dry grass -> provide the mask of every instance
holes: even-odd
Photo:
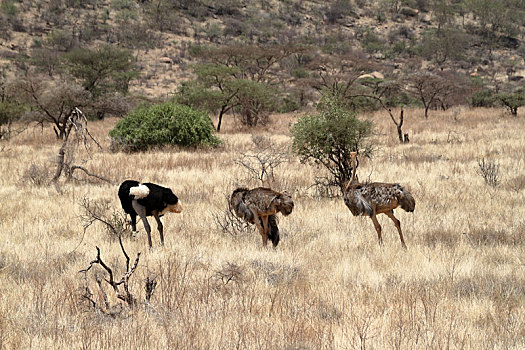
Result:
[[[233,236],[223,233],[214,217],[226,208],[225,198],[237,185],[256,186],[257,182],[238,183],[248,175],[233,160],[251,146],[251,135],[226,121],[222,147],[212,151],[181,151],[169,149],[139,154],[110,153],[107,133],[116,120],[91,123],[90,130],[105,148],[89,157],[80,150],[77,159],[86,159],[82,165],[94,173],[112,179],[116,184],[77,182],[61,183],[57,186],[41,186],[42,178],[55,171],[53,162],[59,147],[50,131],[30,128],[0,148],[0,348],[143,349],[163,348],[250,349],[444,349],[516,349],[525,348],[525,196],[523,178],[525,171],[525,148],[524,117],[512,118],[493,110],[463,110],[459,112],[433,112],[426,121],[419,110],[407,110],[405,131],[410,133],[411,144],[398,145],[394,127],[384,113],[367,116],[376,122],[378,150],[372,160],[361,165],[359,178],[402,183],[412,191],[417,203],[413,215],[397,210],[409,249],[404,252],[391,220],[382,216],[384,246],[379,247],[371,219],[353,217],[340,199],[316,198],[310,187],[316,170],[296,161],[278,166],[276,189],[293,191],[296,207],[291,216],[279,219],[283,238],[277,249],[264,249],[254,228],[251,234]],[[137,237],[123,239],[131,259],[142,251],[140,263],[130,282],[131,291],[140,301],[135,309],[122,308],[115,318],[96,311],[81,299],[84,283],[83,274],[77,273],[96,257],[95,245],[101,248],[103,260],[123,274],[124,262],[118,243],[101,224],[94,224],[84,233],[80,218],[82,198],[107,203],[118,211],[117,183],[128,178],[155,182],[171,187],[183,202],[184,213],[164,216],[166,247],[160,248],[158,233],[153,228],[154,249],[149,252],[142,224]],[[290,143],[287,127],[294,115],[274,116],[268,130],[256,130],[282,146]],[[501,186],[489,187],[477,172],[477,160],[484,157],[500,164]],[[155,278],[158,285],[149,304],[144,304],[144,279]],[[117,303],[113,295],[108,295],[113,306]],[[97,290],[94,280],[90,289]]]

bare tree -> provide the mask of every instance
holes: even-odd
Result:
[[[373,70],[378,67],[367,59],[354,53],[342,56],[318,56],[308,64],[308,68],[314,70],[316,74],[316,78],[311,81],[312,87],[321,92],[328,92],[337,99],[341,101],[350,100],[356,93],[356,81],[364,72]]]
[[[245,168],[252,177],[261,182],[261,184],[271,186],[275,181],[275,174],[274,170],[281,164],[289,160],[289,150],[277,147],[269,138],[262,136],[252,136],[253,147],[249,152],[240,152],[240,157],[233,161]]]
[[[70,112],[66,121],[62,144],[59,150],[57,160],[57,167],[54,175],[50,182],[51,183],[56,183],[65,169],[68,179],[73,179],[73,172],[78,169],[84,171],[89,176],[111,183],[112,181],[101,176],[91,173],[85,168],[81,166],[72,164],[74,158],[75,150],[78,145],[83,144],[88,150],[88,140],[92,141],[101,149],[100,145],[89,132],[87,128],[87,119],[80,109],[75,106]],[[70,134],[74,129],[75,135],[74,140],[70,138]]]
[[[388,112],[390,118],[396,127],[397,128],[398,138],[400,143],[408,143],[409,139],[408,134],[403,134],[402,128],[404,121],[404,111],[402,107],[398,121],[393,114],[389,100],[394,100],[399,96],[403,89],[400,83],[396,81],[386,81],[378,79],[373,79],[361,83],[369,87],[371,92],[366,94],[355,96],[362,96],[376,101],[384,110]]]
[[[69,81],[57,81],[41,80],[36,76],[32,76],[21,80],[13,87],[21,100],[31,106],[31,112],[26,115],[27,121],[35,121],[40,124],[51,123],[57,139],[64,139],[68,125],[68,119],[71,112],[75,107],[82,107],[86,105],[90,95],[85,89]]]
[[[129,282],[132,275],[136,270],[139,262],[141,252],[138,252],[132,265],[130,258],[125,249],[122,240],[122,235],[126,231],[124,221],[114,212],[108,215],[109,206],[105,203],[96,202],[84,197],[81,204],[84,210],[84,212],[81,218],[84,227],[84,231],[94,223],[98,222],[102,223],[109,232],[118,238],[122,253],[126,259],[125,271],[119,280],[117,280],[113,269],[102,260],[100,247],[96,246],[97,254],[95,259],[90,262],[88,267],[79,272],[84,274],[85,285],[84,286],[84,291],[81,297],[88,302],[91,307],[107,315],[114,317],[118,315],[122,310],[122,304],[111,305],[103,281],[112,288],[116,296],[119,300],[124,302],[127,307],[132,308],[137,305],[137,298],[131,293]],[[103,279],[99,274],[93,273],[99,292],[99,298],[91,291],[88,273],[98,264],[103,270],[106,276]],[[144,286],[146,293],[145,300],[148,304],[157,284],[155,278],[147,276],[144,282]]]
[[[226,209],[223,211],[218,211],[213,213],[214,221],[217,228],[225,234],[229,235],[235,239],[245,236],[252,233],[252,229],[249,223],[246,222],[235,214],[233,208],[229,205],[230,197],[229,193],[224,196],[226,201]]]
[[[444,78],[442,76],[429,72],[418,72],[411,75],[407,78],[409,89],[409,91],[421,101],[424,107],[425,114],[425,118],[428,118],[428,111],[433,104],[440,100],[441,97],[454,88],[454,82]]]

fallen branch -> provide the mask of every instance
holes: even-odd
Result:
[[[70,178],[74,178],[73,176],[73,172],[78,169],[78,170],[82,170],[87,175],[91,177],[94,177],[100,180],[107,182],[111,184],[115,184],[114,183],[113,181],[99,175],[92,173],[91,173],[85,168],[81,166],[76,165],[72,165],[74,166],[71,166],[69,172],[69,176]]]
[[[110,304],[107,295],[100,278],[95,279],[101,292],[104,304],[104,306],[99,306],[93,297],[93,294],[89,288],[87,274],[94,265],[98,264],[107,272],[107,278],[104,278],[104,281],[111,286],[117,298],[125,302],[130,307],[134,307],[136,304],[136,300],[130,291],[129,286],[129,281],[132,275],[136,270],[138,265],[141,253],[138,252],[133,264],[130,268],[130,259],[124,248],[121,238],[119,237],[120,245],[123,253],[126,258],[126,271],[118,282],[115,279],[113,271],[101,258],[101,251],[99,247],[96,247],[97,251],[96,259],[90,262],[89,266],[85,269],[79,271],[79,273],[84,273],[86,282],[85,291],[82,297],[87,300],[88,300],[92,307],[106,314],[114,316],[111,310],[115,309]],[[149,298],[152,297],[150,293]],[[120,289],[121,286],[123,290]]]

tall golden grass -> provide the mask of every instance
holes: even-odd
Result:
[[[384,113],[362,116],[375,121],[377,150],[371,160],[360,163],[359,179],[400,183],[409,189],[417,200],[414,214],[397,209],[409,250],[402,250],[395,227],[385,215],[378,218],[383,227],[384,244],[380,247],[370,218],[352,216],[340,198],[321,198],[311,187],[318,170],[295,159],[278,167],[274,187],[294,193],[295,209],[290,216],[280,219],[281,241],[277,249],[264,249],[254,227],[249,234],[231,235],[222,231],[215,220],[227,209],[226,198],[237,185],[259,186],[234,159],[252,146],[250,131],[236,129],[233,121],[227,121],[220,149],[192,151],[165,149],[136,154],[110,153],[107,133],[117,121],[110,119],[89,124],[90,131],[104,148],[90,152],[78,147],[75,161],[92,172],[115,181],[111,184],[98,181],[60,181],[56,186],[38,185],[35,176],[52,176],[59,146],[50,129],[31,128],[0,146],[0,348],[61,349],[231,349],[521,349],[525,347],[525,117],[512,118],[498,110],[461,110],[433,113],[425,120],[421,110],[406,110],[405,131],[410,134],[410,144],[398,144],[394,125]],[[106,316],[81,298],[86,282],[81,271],[96,257],[96,246],[100,247],[102,259],[120,276],[126,263],[118,243],[99,222],[84,230],[80,217],[84,198],[108,205],[115,213],[122,213],[117,196],[118,183],[126,178],[158,183],[174,189],[185,209],[180,215],[168,214],[163,219],[167,244],[162,248],[152,219],[154,248],[151,252],[141,223],[138,237],[124,237],[123,243],[132,260],[141,251],[139,266],[130,281],[130,291],[139,301],[135,308],[122,307],[106,287],[114,316]],[[268,127],[254,131],[270,138],[281,150],[291,144],[288,127],[294,115],[275,115]],[[488,186],[478,172],[481,157],[499,164],[501,183],[497,187]],[[88,282],[100,306],[103,302],[93,276],[105,277],[101,269],[92,268]],[[144,279],[156,277],[157,287],[149,304],[145,303]],[[78,171],[80,180],[91,180]]]

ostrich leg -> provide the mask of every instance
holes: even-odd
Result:
[[[385,212],[386,215],[391,218],[395,225],[399,233],[400,238],[403,248],[407,249],[402,233],[400,222],[394,215],[393,210],[388,211],[390,212]]]
[[[378,235],[379,244],[382,245],[383,241],[382,240],[382,229],[379,223],[375,214],[371,216],[373,223]]]

